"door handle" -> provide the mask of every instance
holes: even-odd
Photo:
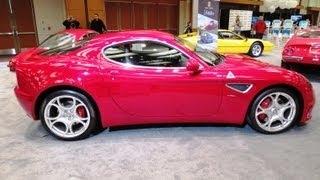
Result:
[[[117,70],[111,70],[110,72],[109,70],[109,75],[118,75],[119,73],[119,71]]]

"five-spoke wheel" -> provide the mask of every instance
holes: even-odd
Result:
[[[274,133],[279,133],[284,131],[288,129],[294,125],[301,110],[300,108],[299,101],[296,95],[290,91],[283,88],[274,88],[266,91],[259,95],[255,100],[252,106],[249,116],[248,123],[256,130],[260,132],[269,134]]]
[[[90,101],[83,95],[74,91],[70,91],[64,90],[62,91],[58,91],[51,94],[45,99],[42,105],[41,112],[41,121],[44,126],[51,134],[60,139],[67,140],[77,140],[85,138],[89,136],[95,126],[95,112],[91,105]]]
[[[251,46],[249,51],[248,54],[253,57],[258,57],[262,54],[263,50],[263,47],[261,43],[257,42],[256,42],[251,45],[253,46]]]

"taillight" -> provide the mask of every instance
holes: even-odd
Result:
[[[313,44],[310,49],[310,53],[316,54],[320,54],[320,44]]]
[[[290,55],[294,53],[295,49],[291,47],[286,47],[283,52],[283,54],[285,54]]]
[[[10,71],[15,71],[16,69],[16,65],[15,61],[11,60],[10,60],[7,66],[7,68],[8,66]]]

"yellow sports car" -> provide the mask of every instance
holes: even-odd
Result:
[[[219,31],[218,29],[218,45],[217,52],[220,53],[242,53],[247,54],[253,57],[257,57],[261,55],[263,52],[267,52],[271,51],[274,47],[274,44],[268,41],[263,40],[259,39],[249,39],[241,36],[233,32],[228,30],[224,30],[220,29]],[[198,37],[197,32],[192,32],[194,33],[185,34],[178,36],[188,41],[192,46],[196,47]]]

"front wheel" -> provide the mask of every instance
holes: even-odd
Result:
[[[267,134],[271,134],[280,133],[285,131],[289,129],[298,121],[299,115],[301,111],[301,108],[298,97],[292,92],[284,88],[273,88],[268,90],[267,90],[260,94],[254,101],[249,112],[248,117],[248,124],[254,129],[259,132]]]
[[[254,57],[258,57],[262,54],[263,50],[263,47],[261,43],[257,42],[256,42],[252,44],[248,53],[250,56]]]
[[[86,138],[91,134],[96,125],[96,113],[91,103],[86,96],[80,93],[74,91],[68,90],[61,90],[52,93],[47,96],[43,102],[41,107],[40,118],[43,125],[48,132],[57,138],[63,140],[78,140]]]

